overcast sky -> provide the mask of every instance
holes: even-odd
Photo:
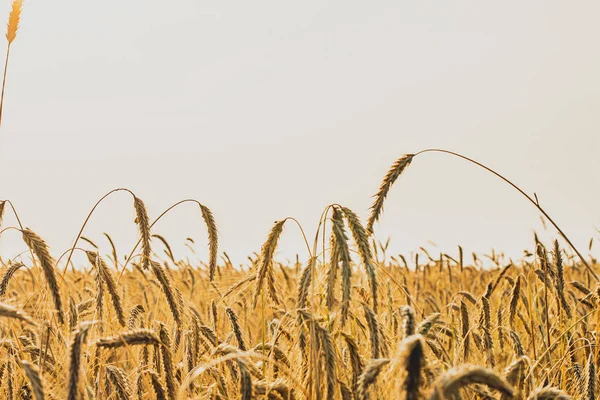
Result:
[[[381,180],[390,165],[401,155],[434,146],[460,152],[492,166],[533,194],[584,252],[600,221],[599,149],[600,63],[599,1],[382,1],[376,2],[338,1],[266,2],[117,0],[27,0],[24,7],[20,31],[12,47],[0,144],[0,198],[12,199],[24,223],[49,241],[56,256],[70,246],[93,203],[112,188],[128,187],[144,200],[152,217],[180,199],[192,197],[212,208],[219,226],[222,248],[238,263],[261,246],[275,220],[288,216],[297,217],[312,238],[323,207],[334,202],[346,205],[364,217]],[[504,250],[515,257],[532,244],[533,230],[543,230],[537,210],[501,181],[463,161],[436,153],[418,157],[391,191],[375,235],[383,240],[391,236],[390,252],[408,252],[422,245],[454,253],[459,243],[468,251]],[[100,206],[85,234],[109,250],[100,233],[107,231],[115,237],[120,254],[128,251],[137,237],[132,200],[119,193]],[[198,256],[205,258],[205,232],[198,209],[188,204],[160,222],[155,230],[170,239],[179,256],[190,255],[182,243],[187,236],[195,237]],[[307,255],[297,229],[289,224],[281,242],[279,260]],[[25,249],[13,231],[2,238],[3,259]],[[7,19],[10,3],[4,0],[4,14]],[[4,225],[15,224],[8,213]]]

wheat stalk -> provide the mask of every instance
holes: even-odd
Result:
[[[163,386],[158,373],[157,372],[152,370],[149,370],[145,372],[151,377],[151,382],[156,395],[157,400],[165,400],[167,399],[166,390]]]
[[[415,318],[413,309],[409,306],[405,306],[401,308],[402,322],[402,336],[404,340],[410,336],[415,334]]]
[[[375,359],[379,358],[380,348],[380,342],[378,325],[374,311],[367,306],[363,305],[364,312],[370,334],[371,346],[371,358]]]
[[[371,207],[371,213],[367,223],[367,232],[371,235],[373,232],[374,223],[378,221],[382,212],[385,199],[389,191],[393,184],[402,173],[410,164],[414,158],[414,154],[406,154],[397,160],[388,171],[382,182],[378,192],[374,197],[376,197]]]
[[[153,330],[142,328],[123,332],[115,336],[112,336],[99,339],[96,342],[96,346],[100,347],[113,349],[125,346],[142,345],[159,345],[161,342]]]
[[[316,324],[318,335],[320,340],[322,356],[325,366],[327,386],[327,394],[326,398],[329,400],[333,400],[335,396],[336,370],[335,349],[330,333],[327,329],[317,324]]]
[[[102,281],[106,287],[111,299],[116,315],[121,326],[125,327],[126,325],[122,303],[120,296],[117,289],[117,285],[114,278],[107,265],[97,252],[86,251],[87,257],[89,261],[95,268]],[[100,287],[97,293],[101,292]]]
[[[560,301],[562,308],[566,315],[569,320],[572,316],[571,308],[568,303],[565,294],[564,285],[565,287],[564,275],[563,260],[558,240],[555,240],[554,245],[554,263],[556,270],[556,274],[555,285]]]
[[[274,280],[274,274],[272,266],[273,257],[281,234],[285,223],[287,219],[276,222],[272,228],[266,241],[262,247],[259,259],[259,265],[257,271],[257,277],[256,288],[252,300],[252,307],[255,308],[261,291],[263,288],[265,278],[269,284],[269,288],[268,292],[271,299],[277,304],[279,304],[279,300],[273,284]]]
[[[461,301],[460,306],[460,324],[462,332],[463,359],[465,362],[468,358],[470,347],[470,336],[469,338],[470,330],[470,326],[469,315],[468,310],[465,303]]]
[[[405,394],[405,400],[417,400],[419,397],[419,392],[422,380],[422,368],[425,363],[424,349],[425,341],[423,336],[414,334],[402,340],[398,354],[395,358],[397,362],[401,364],[402,368],[401,374],[402,376],[402,389]]]
[[[509,325],[513,331],[514,329],[514,322],[517,311],[518,302],[520,298],[521,275],[519,275],[516,280],[513,286],[510,302],[509,309]]]
[[[136,196],[134,196],[134,207],[136,214],[136,218],[135,220],[139,228],[142,246],[142,254],[141,258],[142,264],[142,269],[147,270],[149,267],[151,255],[151,243],[150,245],[151,236],[149,219],[148,214],[144,202]]]
[[[4,303],[0,303],[0,317],[10,318],[20,320],[27,323],[31,325],[37,325],[37,323],[28,315],[23,311]]]
[[[539,388],[531,392],[527,400],[572,400],[571,396],[568,395],[559,389],[552,387],[542,387],[544,388]]]
[[[27,228],[22,231],[22,236],[24,241],[27,245],[35,254],[40,262],[43,271],[54,302],[54,304],[58,319],[61,324],[64,324],[64,315],[62,307],[62,302],[54,268],[54,261],[51,256],[46,242],[34,232]]]
[[[341,209],[346,218],[353,237],[358,247],[358,251],[365,269],[370,285],[373,311],[377,313],[377,279],[375,271],[375,267],[371,250],[369,243],[368,236],[357,215],[351,210],[343,206]]]
[[[495,359],[493,349],[494,345],[493,340],[491,333],[491,308],[489,298],[485,296],[482,296],[481,301],[481,310],[480,327],[482,331],[484,337],[485,357],[487,366],[491,368],[495,366]],[[492,288],[489,284],[487,288]],[[491,289],[489,292],[491,295]]]
[[[556,223],[540,205],[537,199],[537,195],[535,200],[515,184],[511,181],[492,169],[470,158],[455,152],[442,149],[426,149],[414,154],[408,154],[399,159],[390,169],[383,180],[379,191],[375,196],[375,201],[371,209],[371,214],[367,225],[371,234],[373,225],[377,220],[382,210],[384,201],[392,185],[399,176],[415,157],[427,153],[442,153],[454,156],[460,158],[488,171],[508,184],[516,190],[538,209],[549,222],[554,226],[557,231],[575,252],[588,271],[598,283],[600,278],[591,267],[583,255],[577,249],[566,235]]]
[[[226,313],[231,323],[233,332],[234,332],[238,346],[242,351],[246,351],[246,346],[243,338],[241,329],[239,323],[238,317],[235,313],[231,308],[227,307],[226,309]]]
[[[204,220],[208,230],[209,244],[209,279],[213,282],[215,273],[217,267],[218,245],[218,233],[216,223],[212,211],[207,207],[203,205],[200,205],[202,216]]]
[[[11,43],[15,40],[17,33],[19,25],[21,12],[22,10],[23,0],[14,0],[11,9],[7,26],[6,36],[8,43],[6,55],[3,79],[1,95],[0,96],[0,123],[1,125],[5,90],[8,66],[8,62],[10,53]]]
[[[373,384],[382,370],[390,361],[389,359],[374,359],[368,364],[366,366],[363,371],[358,380],[357,389],[357,398],[360,400],[369,400],[370,397],[368,391],[369,387]]]
[[[504,374],[504,378],[508,384],[515,388],[515,398],[521,398],[521,395],[524,388],[525,369],[528,363],[528,357],[522,356],[515,359],[511,364],[506,367]],[[503,395],[501,400],[508,400],[510,397]]]
[[[145,309],[144,308],[141,304],[138,304],[132,308],[130,312],[130,316],[127,325],[128,329],[133,330],[136,324],[137,319],[141,316],[141,314],[145,313]]]
[[[116,392],[120,399],[125,400],[129,400],[133,398],[131,387],[126,374],[122,369],[109,365],[106,368],[107,374],[110,381],[114,386],[116,390]]]
[[[107,239],[111,247],[111,252],[114,264],[115,264],[115,268],[118,268],[119,266],[117,252],[115,244],[112,238],[109,234],[105,233],[104,234],[104,235]]]
[[[80,323],[78,328],[73,333],[69,352],[70,354],[70,361],[68,385],[68,391],[67,400],[79,400],[80,386],[81,362],[81,353],[86,337],[88,331],[92,324],[91,322]]]
[[[34,396],[36,400],[44,400],[45,396],[42,381],[38,370],[36,366],[25,360],[22,360],[20,363],[31,385]]]
[[[176,387],[174,373],[173,356],[171,352],[171,345],[170,336],[164,324],[160,322],[159,327],[159,337],[162,344],[160,347],[166,379],[167,393],[169,400],[175,400]]]
[[[24,264],[20,262],[11,262],[8,268],[2,278],[0,282],[0,297],[4,297],[6,293],[6,291],[8,287],[9,282],[13,276],[15,272],[25,265]]]
[[[179,305],[177,301],[174,287],[172,285],[168,276],[164,271],[162,267],[156,261],[151,261],[150,264],[152,271],[158,280],[165,295],[168,304],[174,319],[178,326],[182,324],[180,309]]]
[[[474,366],[466,365],[458,369],[452,369],[447,371],[437,378],[433,385],[434,388],[428,400],[441,400],[445,398],[451,398],[456,395],[461,388],[474,384],[480,384],[485,385],[502,393],[512,398],[513,394],[513,389],[498,375],[494,371],[480,367]]]
[[[332,223],[332,237],[334,237],[335,249],[332,249],[341,263],[342,291],[341,312],[341,325],[344,326],[347,320],[351,297],[351,277],[352,273],[351,268],[351,263],[350,250],[348,244],[347,245],[348,238],[345,231],[343,217],[342,213],[338,207],[333,207]],[[332,292],[333,288],[330,289]]]

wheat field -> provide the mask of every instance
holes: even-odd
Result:
[[[332,399],[355,400],[380,399],[595,399],[599,393],[597,327],[600,320],[600,293],[596,259],[584,257],[536,199],[497,172],[468,157],[442,149],[429,149],[399,157],[383,178],[366,222],[354,211],[337,203],[325,207],[313,237],[292,217],[275,222],[260,251],[248,257],[246,265],[234,265],[219,247],[218,216],[197,200],[182,200],[152,220],[142,199],[124,187],[110,191],[94,205],[70,249],[60,254],[49,248],[42,235],[24,226],[11,200],[0,200],[0,233],[17,230],[27,251],[12,259],[0,258],[0,396],[4,399],[272,399]],[[536,235],[522,259],[514,261],[496,253],[466,256],[459,245],[455,254],[430,254],[424,249],[411,255],[389,254],[388,245],[376,240],[376,226],[391,188],[416,157],[426,153],[444,153],[484,169],[520,193],[555,229],[557,241],[542,243]],[[174,255],[167,239],[153,231],[154,224],[179,204],[196,203],[206,227],[208,259],[198,265]],[[86,238],[85,228],[99,203],[117,191],[130,194],[140,238],[132,252],[118,255],[112,237]],[[277,260],[278,244],[289,224],[301,228],[306,244],[297,251],[309,255],[308,262],[284,264]],[[0,108],[1,119],[10,48],[17,36],[22,0],[13,1],[6,36],[8,42]],[[88,262],[74,266],[73,253],[85,253]],[[113,250],[104,255],[94,241],[108,242]],[[15,218],[16,226],[2,224],[2,217],[9,213]]]
[[[576,248],[562,248],[558,240],[547,246],[535,236],[532,249],[519,261],[505,263],[502,253],[485,255],[495,267],[487,269],[475,253],[467,263],[460,245],[456,254],[430,255],[425,249],[413,256],[387,256],[387,244],[375,241],[373,232],[392,184],[420,153],[402,156],[385,175],[365,226],[355,212],[336,203],[325,207],[312,246],[305,235],[309,262],[286,265],[276,260],[278,242],[288,224],[299,224],[291,217],[274,223],[259,253],[249,257],[247,265],[233,266],[225,252],[219,263],[217,222],[210,208],[192,199],[176,203],[151,223],[143,201],[128,189],[113,189],[94,206],[71,248],[55,259],[43,238],[29,228],[24,228],[10,199],[0,202],[0,215],[12,210],[19,226],[7,226],[3,230],[19,230],[30,255],[2,262],[3,273],[0,283],[0,323],[2,328],[0,382],[3,398],[128,399],[253,399],[394,399],[594,399],[597,393],[596,372],[598,353],[596,334],[599,295],[596,261],[584,259]],[[84,237],[85,226],[99,203],[111,194],[124,191],[131,195],[139,233],[138,245],[128,254],[118,255],[111,236],[104,234],[113,252],[101,255],[93,238]],[[199,265],[175,257],[166,238],[152,232],[153,225],[177,205],[189,202],[197,204],[207,229],[209,259]],[[544,214],[567,243],[572,243],[537,202],[496,172],[471,159],[455,154],[490,171],[517,189]],[[74,266],[70,258],[75,251],[87,254],[87,264]]]
[[[326,250],[305,264],[284,265],[273,260],[278,241],[288,220],[277,221],[258,255],[250,258],[246,268],[235,267],[225,258],[217,264],[216,231],[209,235],[214,257],[200,266],[174,257],[165,238],[152,234],[142,200],[134,199],[142,249],[135,253],[128,268],[120,254],[99,255],[89,237],[80,241],[90,263],[62,272],[42,238],[29,229],[22,229],[23,239],[34,255],[35,263],[5,262],[0,287],[0,322],[2,329],[0,383],[3,398],[132,399],[234,398],[313,399],[388,399],[571,398],[594,399],[596,394],[596,330],[598,293],[593,276],[580,261],[554,243],[549,249],[540,242],[521,262],[502,265],[498,254],[486,255],[498,267],[485,269],[467,262],[462,253],[410,258],[386,255],[386,245],[372,242],[355,213],[338,205],[329,206],[326,219],[331,227]],[[210,209],[203,209],[209,232],[215,227]]]

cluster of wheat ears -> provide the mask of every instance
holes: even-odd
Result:
[[[23,227],[11,200],[0,201],[0,223],[5,210],[13,212],[17,224],[1,230],[19,230],[29,253],[11,260],[3,260],[0,287],[0,394],[3,399],[153,399],[214,398],[325,399],[363,400],[371,398],[438,399],[595,399],[598,392],[597,376],[600,291],[595,260],[586,260],[537,202],[506,178],[472,159],[445,150],[431,149],[399,158],[383,179],[365,226],[351,209],[335,203],[324,208],[312,246],[304,234],[309,262],[284,265],[274,259],[285,224],[301,225],[292,217],[276,222],[262,247],[245,267],[234,267],[226,255],[219,261],[217,224],[209,208],[193,199],[174,204],[151,223],[143,201],[128,189],[115,189],[99,200],[86,219],[71,249],[54,259],[46,243],[36,232]],[[487,255],[497,267],[483,269],[474,256],[472,265],[465,265],[461,247],[455,256],[443,254],[433,257],[424,250],[425,258],[386,255],[387,246],[375,241],[373,231],[390,188],[415,157],[434,152],[456,156],[491,172],[521,193],[554,226],[569,248],[561,249],[558,240],[548,247],[535,238],[535,249],[519,262],[504,264],[498,254]],[[104,235],[113,252],[104,256],[92,239],[83,236],[85,226],[102,200],[118,192],[132,195],[140,239],[129,255],[120,257],[109,234]],[[208,231],[209,262],[193,266],[186,258],[177,258],[166,239],[153,231],[155,223],[175,207],[185,203],[197,205]],[[7,33],[9,48],[16,35],[22,3],[14,1]],[[73,267],[70,256],[76,251],[85,253],[89,264]]]

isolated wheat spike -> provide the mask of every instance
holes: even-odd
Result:
[[[375,199],[371,207],[371,214],[367,223],[367,232],[372,235],[374,225],[380,217],[380,216],[383,211],[383,207],[385,199],[388,194],[390,189],[394,183],[403,172],[410,164],[414,158],[414,154],[406,154],[400,158],[391,166],[383,180],[379,189],[379,190],[375,196]]]
[[[12,6],[8,21],[7,28],[6,36],[8,43],[6,55],[4,72],[3,77],[2,89],[0,97],[0,123],[1,125],[5,90],[7,73],[11,44],[15,40],[19,26],[20,18],[23,2],[23,0],[13,0]]]
[[[19,26],[20,18],[23,2],[23,0],[14,0],[12,4],[11,13],[10,11],[7,27],[6,37],[10,45],[16,38],[17,32]]]

